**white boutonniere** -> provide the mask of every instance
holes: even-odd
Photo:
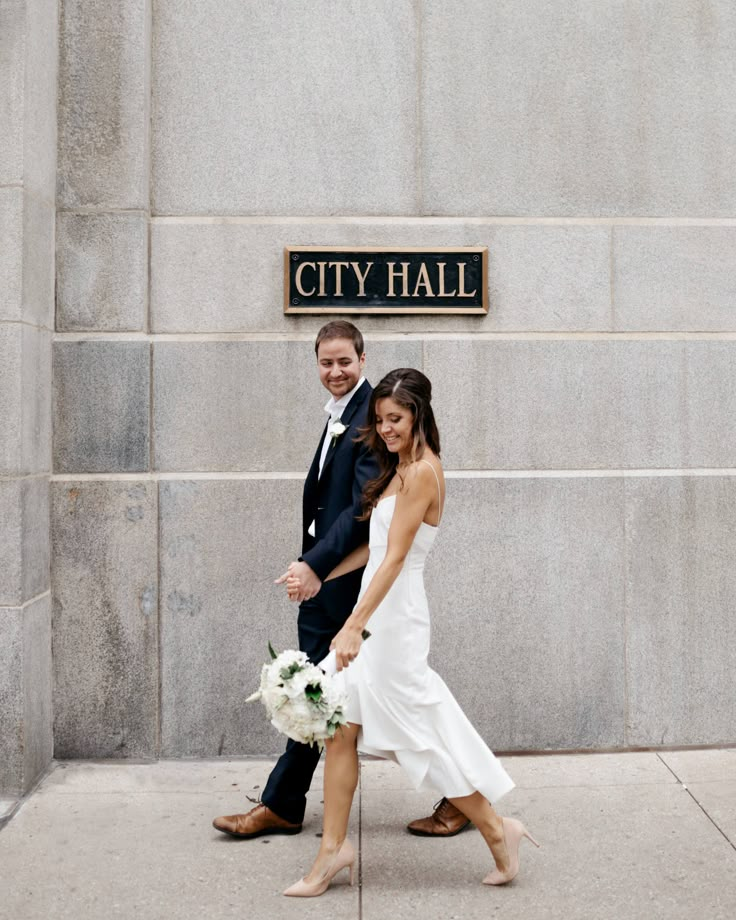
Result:
[[[329,427],[328,432],[332,439],[331,446],[334,447],[339,437],[349,428],[338,419]]]

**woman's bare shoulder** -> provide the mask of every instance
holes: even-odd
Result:
[[[430,487],[436,489],[437,477],[443,478],[443,471],[441,463],[438,457],[430,452],[426,451],[423,457],[414,461],[407,466],[405,474],[405,484],[409,486],[414,483],[422,489]]]

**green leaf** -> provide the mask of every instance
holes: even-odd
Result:
[[[321,686],[317,685],[307,685],[305,688],[305,696],[310,700],[317,702],[321,699],[323,692]]]
[[[271,642],[269,640],[268,645],[268,650],[272,660],[276,659],[278,657],[272,646]]]
[[[293,675],[304,669],[301,664],[295,662],[287,667],[281,669],[279,673],[280,678],[285,681],[290,679]]]

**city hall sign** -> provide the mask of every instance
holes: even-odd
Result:
[[[430,248],[395,248],[336,247],[328,248],[306,246],[284,248],[284,313],[397,313],[436,313],[479,314],[488,312],[487,287],[487,247]]]

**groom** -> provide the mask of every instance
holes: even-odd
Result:
[[[366,482],[378,474],[378,464],[364,443],[355,443],[360,427],[364,425],[372,387],[363,376],[365,360],[363,336],[351,322],[333,320],[319,330],[315,345],[320,382],[331,394],[324,411],[329,415],[305,482],[303,497],[302,554],[276,582],[282,584],[290,574],[298,577],[300,583],[298,624],[299,646],[315,664],[328,655],[330,642],[349,616],[357,600],[363,568],[323,584],[326,577],[347,554],[368,540],[368,523],[355,520],[362,513],[361,496]],[[301,832],[308,790],[321,753],[317,747],[290,741],[270,775],[258,805],[246,814],[217,817],[213,823],[215,829],[245,839],[273,833],[293,834]]]
[[[300,648],[317,664],[328,654],[330,642],[352,611],[359,592],[363,568],[323,584],[327,575],[355,548],[368,541],[368,522],[356,521],[362,510],[361,497],[366,482],[377,475],[379,466],[364,444],[354,442],[365,422],[372,387],[363,376],[365,360],[363,336],[351,322],[333,320],[319,330],[315,345],[320,382],[331,394],[324,410],[329,416],[305,482],[303,498],[302,554],[276,582],[284,584],[289,574],[297,577],[300,584],[298,626]],[[216,817],[213,822],[215,828],[236,838],[252,838],[267,834],[295,834],[301,832],[308,790],[320,755],[318,748],[290,741],[270,775],[258,805],[245,814]],[[432,816],[410,823],[408,830],[423,836],[452,836],[470,823],[450,802],[443,798]]]

